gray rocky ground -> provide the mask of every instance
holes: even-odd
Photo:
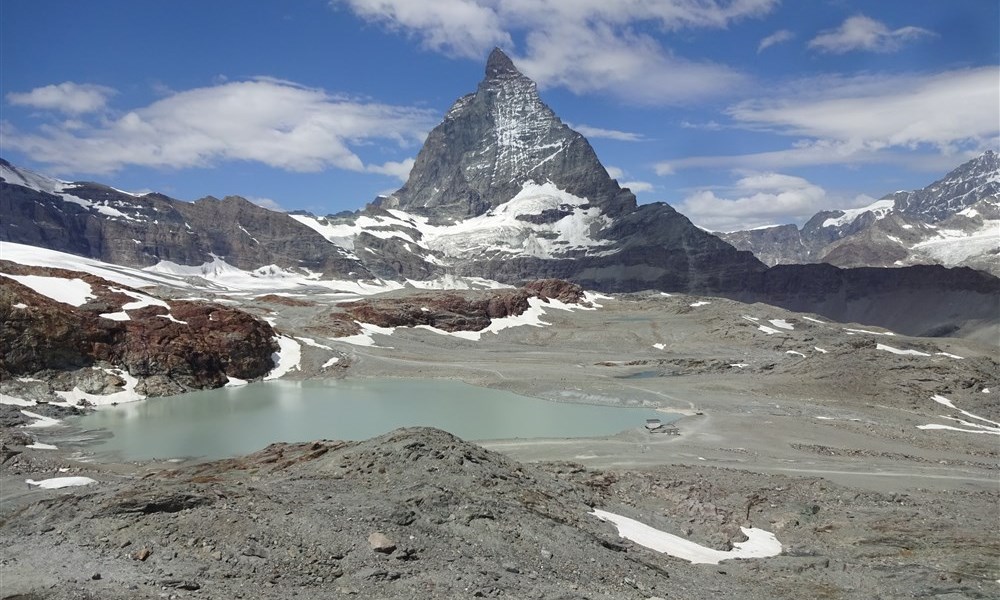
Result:
[[[3,598],[326,598],[337,597],[396,598],[1000,598],[1000,481],[998,435],[918,428],[929,423],[969,428],[945,416],[984,424],[958,410],[997,422],[1000,379],[995,346],[957,339],[875,335],[878,328],[837,324],[769,307],[709,298],[639,294],[601,300],[598,310],[546,310],[546,327],[520,327],[472,341],[422,330],[397,329],[391,337],[374,335],[378,348],[347,345],[324,337],[318,316],[330,314],[323,303],[244,302],[244,307],[275,318],[275,329],[329,343],[333,350],[304,345],[301,377],[444,377],[559,401],[654,406],[683,414],[677,435],[649,434],[638,427],[604,439],[494,440],[471,444],[432,429],[399,430],[364,442],[322,442],[272,446],[250,456],[209,463],[86,463],[87,447],[70,444],[71,433],[4,427],[0,584]],[[608,510],[721,550],[742,539],[740,525],[773,531],[784,546],[780,556],[695,566],[620,538],[614,526],[587,514],[594,508]],[[27,489],[24,479],[84,474],[98,483],[59,490]],[[26,449],[32,438],[58,442],[60,451]],[[5,392],[14,395],[33,383],[5,382]],[[935,394],[950,399],[956,411],[932,400]],[[333,354],[342,357],[335,368],[321,369]],[[895,354],[876,345],[926,354]]]

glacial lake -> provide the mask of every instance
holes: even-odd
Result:
[[[95,441],[88,449],[98,454],[112,454],[131,460],[192,457],[221,458],[250,453],[278,441],[294,442],[321,439],[363,440],[405,426],[433,426],[468,440],[598,437],[645,425],[645,419],[658,418],[667,423],[679,417],[650,409],[553,402],[446,380],[386,379],[266,382],[105,407],[67,423],[85,430],[106,429],[111,435]]]

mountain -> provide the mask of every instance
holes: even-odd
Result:
[[[768,265],[822,262],[844,267],[875,266],[891,267],[918,264],[941,264],[947,266],[967,266],[1000,275],[1000,156],[991,150],[958,167],[939,180],[920,190],[895,192],[864,208],[819,212],[800,229],[789,225],[720,234],[722,238],[740,249],[750,251]]]
[[[494,49],[487,60],[485,76],[474,93],[459,98],[432,132],[419,153],[406,183],[394,193],[377,199],[364,210],[349,217],[294,216],[333,242],[354,251],[377,276],[388,278],[409,277],[442,272],[512,283],[539,278],[562,278],[596,289],[623,291],[654,288],[680,290],[737,289],[745,285],[748,275],[766,270],[761,262],[699,229],[665,203],[638,206],[634,195],[611,178],[586,139],[563,123],[540,98],[534,83],[520,72],[500,49]]]
[[[635,196],[610,178],[586,139],[563,123],[539,97],[535,83],[521,73],[501,50],[495,48],[488,58],[485,75],[476,92],[459,98],[446,114],[442,123],[432,130],[420,152],[406,184],[395,193],[377,200],[373,205],[387,209],[400,209],[416,216],[427,217],[430,224],[439,225],[480,216],[506,203],[524,192],[525,185],[550,183],[570,196],[583,200],[580,210],[599,209],[602,215],[612,219],[636,208]],[[541,222],[556,222],[575,211],[557,207],[536,214]]]
[[[133,195],[95,183],[59,181],[3,162],[0,166],[0,240],[59,250],[112,263],[210,279],[234,273],[263,285],[277,277],[339,291],[384,290],[402,287],[492,287],[542,279],[563,279],[596,291],[627,292],[652,289],[720,296],[817,312],[837,319],[890,326],[905,334],[966,334],[995,319],[1000,280],[969,270],[843,270],[814,264],[804,268],[768,267],[756,257],[695,226],[666,203],[638,205],[634,195],[612,179],[585,138],[562,122],[540,98],[534,83],[522,74],[500,49],[493,50],[476,92],[459,98],[427,138],[403,187],[355,212],[321,217],[305,213],[275,213],[237,197],[182,202],[159,194]],[[842,226],[846,231],[877,216],[869,210]],[[913,211],[928,212],[923,196],[907,200]],[[912,309],[904,313],[884,310],[903,298]],[[950,186],[972,198],[976,194],[967,188]],[[823,219],[842,219],[848,213],[836,212]],[[789,229],[775,237],[796,238]]]
[[[66,182],[19,168],[0,158],[0,214],[5,215],[0,227],[0,240],[42,247],[127,266],[148,267],[167,262],[182,265],[211,265],[220,257],[234,267],[250,271],[273,266],[332,277],[353,271],[364,277],[372,277],[357,260],[284,214],[267,210],[236,196],[219,199],[207,197],[192,203],[173,199],[157,193],[135,195],[92,182]]]

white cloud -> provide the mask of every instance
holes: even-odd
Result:
[[[378,23],[392,30],[400,30],[420,37],[424,47],[450,55],[474,58],[480,58],[484,50],[496,46],[510,46],[510,37],[502,28],[497,11],[488,3],[479,3],[466,0],[432,0],[417,2],[410,0],[333,0],[332,5],[346,4],[355,14],[366,20]]]
[[[620,168],[612,166],[605,166],[606,170],[609,175],[612,179],[620,180],[624,175],[624,171]]]
[[[266,209],[278,212],[287,212],[278,202],[270,198],[262,197],[247,197],[246,199],[252,203]]]
[[[732,186],[718,191],[724,196],[718,196],[714,190],[700,189],[687,197],[675,207],[700,227],[715,231],[728,231],[801,221],[811,216],[823,208],[828,199],[824,189],[802,178],[778,173],[768,172],[764,173],[747,173]]]
[[[357,101],[282,81],[262,78],[182,91],[113,119],[100,119],[81,127],[44,126],[35,132],[22,132],[5,125],[5,144],[62,172],[105,174],[129,165],[165,168],[202,167],[229,160],[254,161],[284,170],[306,172],[335,167],[355,171],[369,170],[351,146],[382,139],[397,145],[419,144],[435,119],[433,111]],[[373,168],[392,169],[391,164]]]
[[[388,175],[396,177],[404,182],[408,179],[411,170],[415,163],[414,158],[409,158],[402,161],[389,161],[381,165],[369,165],[366,170],[370,172]]]
[[[595,127],[583,124],[567,124],[573,129],[584,136],[589,139],[607,139],[633,142],[646,140],[644,136],[638,133]]]
[[[37,88],[25,93],[10,92],[5,96],[10,104],[56,111],[71,115],[79,115],[99,111],[105,108],[108,98],[116,93],[112,88],[91,84],[78,84],[71,81]]]
[[[739,103],[727,111],[739,128],[770,131],[795,138],[795,142],[787,149],[744,155],[691,157],[658,163],[655,171],[662,176],[685,167],[719,167],[769,169],[799,166],[872,162],[897,162],[901,159],[893,153],[911,154],[916,149],[932,149],[952,163],[955,156],[989,147],[1000,131],[996,108],[1000,105],[1000,73],[992,66],[951,71],[928,75],[872,75],[849,78],[831,77],[802,80],[771,98]]]
[[[655,188],[653,184],[645,181],[627,181],[621,183],[621,187],[628,188],[635,194],[654,191]]]
[[[759,43],[757,51],[758,54],[764,50],[772,46],[792,40],[796,35],[788,29],[781,29],[762,39]]]
[[[853,51],[891,52],[898,51],[906,42],[937,35],[928,30],[912,26],[891,30],[884,24],[867,16],[859,14],[846,19],[838,28],[822,32],[809,42],[809,47],[826,53],[841,54]]]
[[[417,3],[410,0],[330,0],[333,6],[345,6],[362,18],[418,37],[425,47],[447,54],[481,59],[494,44],[511,49],[514,38],[525,40],[522,52],[511,54],[520,69],[542,86],[562,86],[578,94],[595,92],[606,93],[637,104],[673,104],[730,90],[746,81],[745,76],[723,65],[678,57],[651,36],[638,32],[645,27],[667,32],[693,28],[724,28],[738,20],[762,16],[772,10],[779,0],[628,0],[610,3],[605,0],[432,0]]]

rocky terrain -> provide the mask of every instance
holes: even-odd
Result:
[[[1000,549],[994,537],[999,453],[987,422],[1000,420],[991,392],[1000,387],[995,347],[957,338],[918,338],[732,300],[656,293],[582,297],[577,287],[549,280],[525,290],[497,290],[497,297],[550,303],[537,326],[513,327],[475,341],[451,335],[435,320],[437,332],[401,322],[373,334],[375,346],[357,345],[312,330],[323,316],[364,305],[367,315],[431,315],[444,322],[456,315],[454,295],[465,309],[490,293],[407,290],[344,304],[314,294],[242,296],[240,310],[274,317],[276,330],[292,340],[310,334],[314,343],[301,345],[301,369],[284,377],[448,377],[555,400],[659,407],[684,414],[676,437],[634,429],[602,439],[496,440],[474,445],[432,429],[399,430],[361,442],[327,441],[273,445],[249,456],[213,462],[155,463],[92,462],[84,433],[68,428],[4,427],[1,481],[4,593],[11,598],[297,597],[726,598],[996,597]],[[779,556],[694,565],[621,537],[616,527],[589,514],[595,509],[610,511],[713,549],[726,550],[744,541],[743,526],[774,532],[783,547]],[[47,491],[24,483],[52,477],[90,477],[89,485]],[[336,375],[320,368],[332,353],[341,357]],[[7,394],[39,384],[6,381]],[[932,399],[938,395],[955,404],[955,411]],[[957,429],[920,429],[930,423]]]
[[[272,355],[279,349],[270,325],[241,310],[212,303],[173,300],[169,302],[90,274],[53,268],[24,266],[0,260],[0,343],[5,351],[0,358],[0,376],[8,381],[13,378],[43,378],[51,389],[78,390],[72,401],[85,400],[88,394],[102,396],[113,393],[159,396],[222,386],[231,379],[258,379],[274,369]],[[33,288],[49,291],[47,296]]]
[[[175,469],[152,470],[140,479],[96,472],[99,482],[70,492],[49,492],[36,499],[6,499],[3,510],[5,598],[265,598],[353,596],[375,598],[750,598],[995,597],[999,547],[994,536],[995,492],[891,493],[858,492],[819,479],[758,475],[751,478],[720,468],[663,467],[646,472],[594,471],[573,463],[521,464],[435,429],[400,430],[360,443],[330,442],[272,446],[248,457]],[[783,544],[782,556],[705,565],[670,558],[620,537],[614,527],[590,515],[594,506],[631,517],[721,550],[742,538],[738,526],[751,524],[774,531]],[[40,467],[23,459],[6,469],[29,472]],[[52,547],[58,548],[58,562],[51,561]]]
[[[520,316],[530,309],[528,299],[555,300],[565,304],[576,304],[587,303],[581,287],[559,279],[530,281],[523,288],[495,290],[487,292],[429,292],[392,297],[378,297],[338,304],[338,308],[356,322],[367,323],[382,327],[407,327],[428,326],[448,332],[465,331],[481,331],[490,325],[493,319]]]
[[[967,266],[1000,276],[1000,156],[990,150],[958,167],[941,179],[920,190],[895,192],[887,195],[870,206],[858,209],[820,211],[801,227],[786,225],[720,234],[722,238],[740,249],[750,251],[768,265],[822,262],[843,267],[888,267],[918,264],[941,264],[947,266]]]

